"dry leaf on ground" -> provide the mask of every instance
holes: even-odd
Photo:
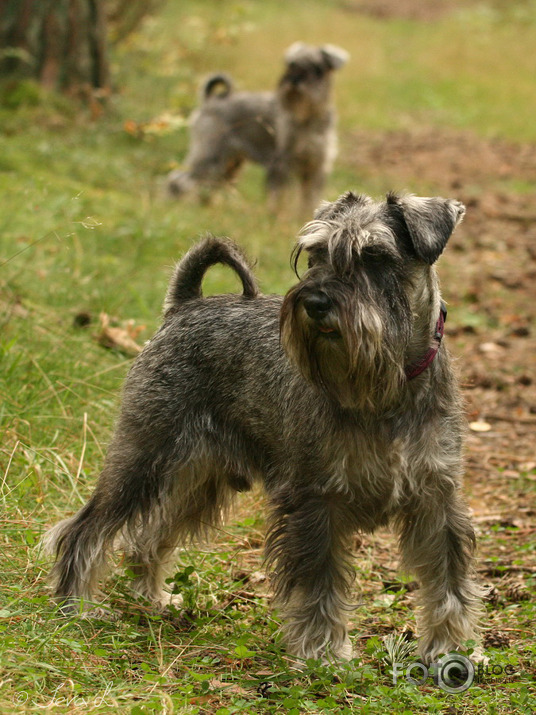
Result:
[[[137,336],[145,329],[145,326],[135,326],[134,321],[130,320],[126,322],[125,327],[111,325],[111,317],[105,313],[100,313],[100,331],[96,338],[101,345],[107,348],[116,349],[130,356],[134,356],[141,352],[142,348],[136,341]]]

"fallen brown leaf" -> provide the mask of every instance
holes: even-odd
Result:
[[[145,329],[145,326],[135,326],[132,320],[127,321],[124,327],[110,325],[111,320],[109,315],[105,313],[100,313],[100,331],[96,338],[101,345],[107,348],[116,349],[130,356],[134,356],[140,353],[142,348],[136,341],[137,336]]]

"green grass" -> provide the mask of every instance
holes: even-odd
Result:
[[[64,100],[29,89],[0,110],[5,135],[0,140],[0,398],[0,540],[2,571],[0,591],[0,712],[243,713],[445,712],[451,704],[462,712],[531,712],[529,677],[525,673],[500,688],[483,683],[462,696],[448,696],[432,685],[417,689],[404,683],[394,688],[381,656],[375,635],[412,626],[414,614],[404,598],[386,599],[378,590],[377,556],[360,554],[358,579],[365,591],[353,632],[359,655],[351,667],[336,671],[313,665],[299,676],[289,671],[268,603],[269,584],[253,585],[246,576],[261,568],[262,506],[258,494],[243,499],[236,518],[216,539],[214,549],[186,553],[181,557],[178,581],[193,609],[183,617],[164,619],[131,602],[122,573],[106,587],[110,605],[123,616],[115,622],[62,619],[51,606],[45,580],[47,566],[36,546],[44,529],[77,508],[91,491],[109,440],[122,381],[132,360],[100,346],[95,339],[100,312],[146,327],[139,340],[148,339],[156,327],[171,265],[205,231],[234,237],[257,259],[257,272],[265,292],[284,292],[293,282],[288,256],[299,224],[291,220],[275,225],[265,210],[261,170],[249,166],[238,185],[209,207],[169,202],[162,197],[162,177],[185,154],[187,131],[136,138],[125,131],[125,121],[145,122],[167,110],[186,115],[195,104],[200,77],[215,68],[230,71],[245,88],[271,88],[279,71],[282,52],[295,39],[339,44],[351,52],[352,61],[336,78],[342,145],[349,145],[354,128],[393,129],[428,124],[470,129],[479,134],[534,141],[536,137],[533,55],[536,38],[535,16],[526,13],[520,22],[507,11],[465,10],[434,24],[375,20],[344,11],[338,2],[228,2],[205,0],[169,4],[114,56],[113,73],[118,89],[107,114],[95,122]],[[331,196],[351,186],[376,193],[382,187],[367,183],[344,153],[328,188]],[[207,292],[238,290],[234,276],[215,268],[207,280]],[[520,628],[531,628],[531,604],[521,603],[513,615]],[[74,317],[84,311],[93,318],[88,327],[75,327]],[[491,654],[520,667],[515,652]]]

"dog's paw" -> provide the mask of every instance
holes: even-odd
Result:
[[[485,655],[482,647],[476,647],[469,657],[472,662],[477,664],[488,665],[490,661],[488,656]]]
[[[347,661],[351,660],[354,656],[353,648],[351,642],[348,637],[339,652],[337,658],[338,660]]]
[[[354,656],[353,648],[349,637],[347,636],[344,642],[337,649],[329,648],[327,649],[325,654],[322,658],[322,663],[328,665],[338,664],[337,663],[350,661]]]
[[[95,601],[89,601],[79,598],[70,597],[58,603],[58,612],[63,616],[69,618],[74,618],[78,617],[85,619],[105,620],[110,621],[117,620],[118,616],[111,608],[101,605],[95,605]]]
[[[131,586],[134,597],[137,601],[143,601],[148,602],[155,611],[159,613],[172,612],[183,609],[183,596],[180,594],[173,594],[162,589],[155,593],[154,591],[149,592],[144,586],[144,584],[135,583]]]
[[[98,607],[94,607],[84,610],[80,613],[80,617],[85,620],[95,620],[109,622],[115,622],[121,618],[120,614],[109,608],[100,606]]]
[[[174,609],[178,610],[182,610],[184,601],[182,594],[174,594],[164,591],[163,591],[159,597],[159,598],[153,601],[154,606],[160,611],[164,612],[168,611],[172,611]]]
[[[335,648],[333,645],[328,645],[319,652],[316,648],[309,653],[305,652],[301,652],[295,655],[295,659],[290,662],[290,667],[295,670],[305,670],[307,660],[314,660],[319,661],[321,665],[335,666],[350,661],[354,656],[353,648],[348,635],[342,644]]]

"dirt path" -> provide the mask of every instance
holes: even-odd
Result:
[[[408,20],[414,20],[426,22],[432,22],[458,9],[475,4],[475,0],[435,0],[431,2],[422,2],[422,0],[346,0],[342,6],[349,12],[354,12],[382,19],[394,18]]]

